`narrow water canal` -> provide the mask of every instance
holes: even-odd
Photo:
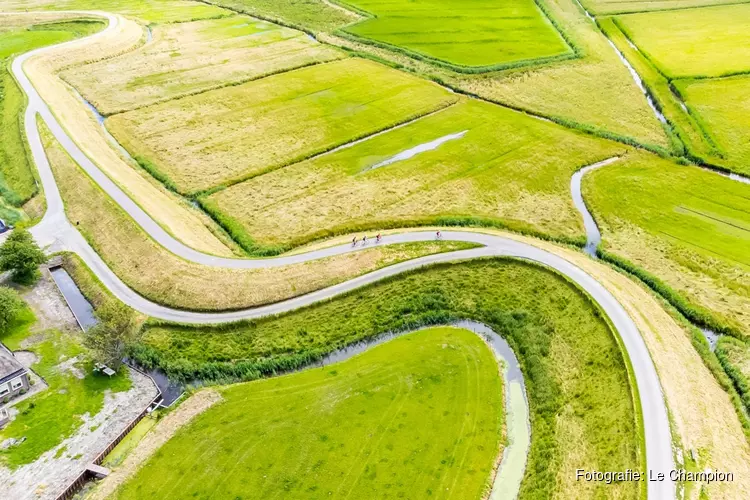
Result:
[[[76,284],[67,272],[61,267],[49,269],[53,279],[57,285],[78,323],[84,331],[93,326],[98,322],[94,314],[94,310],[91,304],[85,298]]]

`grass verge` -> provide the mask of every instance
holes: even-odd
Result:
[[[746,430],[750,436],[750,426],[748,415],[750,412],[750,347],[746,341],[742,341],[731,337],[723,337],[718,340],[715,353],[716,357],[729,378],[730,378],[742,402],[745,417],[744,422]]]
[[[98,21],[88,20],[45,22],[16,25],[0,30],[0,197],[4,202],[0,217],[8,223],[14,224],[23,217],[20,208],[39,192],[34,169],[27,154],[24,133],[22,129],[25,97],[10,73],[9,68],[13,56],[19,53],[89,35],[102,29],[104,24]]]

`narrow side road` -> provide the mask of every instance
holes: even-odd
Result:
[[[41,117],[64,148],[79,164],[152,238],[177,255],[201,264],[231,268],[245,268],[276,267],[359,250],[347,244],[300,254],[269,259],[227,259],[201,253],[177,241],[162,228],[98,168],[67,135],[24,73],[23,63],[47,49],[37,49],[15,59],[12,65],[13,74],[28,97],[28,107],[25,114],[25,130],[47,199],[48,210],[43,220],[31,230],[37,241],[55,251],[66,250],[77,253],[111,292],[119,299],[138,311],[156,318],[184,323],[217,323],[260,317],[294,310],[403,272],[436,263],[458,261],[482,257],[507,256],[529,260],[554,269],[578,285],[601,307],[618,333],[632,364],[643,413],[645,433],[647,468],[655,474],[662,473],[668,478],[664,481],[648,483],[648,495],[655,499],[675,498],[675,484],[668,480],[670,470],[675,468],[672,452],[672,442],[667,410],[658,376],[648,350],[635,324],[611,293],[592,277],[567,260],[530,245],[499,236],[461,231],[444,231],[443,239],[483,244],[482,248],[428,256],[391,266],[312,293],[263,307],[223,313],[203,313],[171,309],[146,300],[129,288],[114,274],[74,227],[66,219],[61,198],[41,142],[36,124],[36,115]],[[412,231],[385,237],[383,244],[429,240],[434,238],[434,234],[423,231]],[[89,38],[94,38],[117,26],[119,17],[108,13],[86,12],[86,14],[105,17],[110,25],[103,31]]]

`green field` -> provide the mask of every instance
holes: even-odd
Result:
[[[207,90],[234,84],[279,72],[344,57],[343,53],[316,42],[301,32],[281,27],[246,16],[233,16],[183,23],[157,25],[152,28],[154,40],[140,48],[112,58],[68,69],[61,74],[62,78],[72,85],[104,115],[108,115]]]
[[[361,498],[420,497],[480,499],[488,482],[503,440],[503,387],[496,360],[482,340],[466,329],[438,328],[417,332],[395,339],[344,362],[281,377],[234,386],[221,390],[224,400],[200,415],[152,457],[115,497],[120,499],[205,497],[236,498]]]
[[[671,131],[678,141],[675,145],[676,152],[680,154],[688,154],[694,157],[706,159],[714,163],[721,160],[717,157],[720,153],[710,134],[705,130],[692,114],[688,111],[673,90],[674,82],[670,82],[646,56],[631,44],[616,22],[614,17],[608,17],[599,20],[599,25],[608,38],[612,41],[637,72],[651,93],[658,102],[662,112],[670,124]]]
[[[49,388],[19,403],[15,407],[20,413],[13,421],[0,431],[0,442],[10,438],[18,439],[25,437],[26,441],[5,450],[0,450],[0,464],[14,468],[35,461],[45,452],[54,448],[83,424],[83,415],[95,416],[103,406],[105,391],[121,392],[130,389],[131,382],[126,372],[109,378],[93,373],[91,365],[84,359],[80,336],[69,332],[61,332],[56,330],[32,331],[35,321],[33,313],[28,309],[17,322],[0,337],[0,341],[12,350],[22,349],[33,352],[39,360],[31,366],[33,371],[45,380]],[[77,377],[77,370],[86,375],[82,378]],[[76,362],[69,362],[76,357]]]
[[[573,126],[633,140],[650,146],[668,148],[670,144],[664,129],[653,113],[629,72],[595,24],[588,19],[574,0],[545,0],[545,6],[579,48],[581,56],[564,64],[543,65],[495,75],[465,75],[453,81],[454,85],[493,101],[532,111]]]
[[[608,14],[627,13],[653,11],[665,11],[717,5],[741,3],[741,0],[631,0],[582,0],[582,4],[591,12],[595,14]]]
[[[26,7],[40,9],[44,8],[52,10],[94,10],[119,13],[139,20],[145,23],[165,23],[182,22],[200,19],[213,18],[231,15],[231,12],[201,2],[188,0],[29,0]]]
[[[113,116],[107,119],[106,124],[122,144],[152,170],[158,171],[181,192],[196,192],[231,183],[275,169],[449,105],[458,98],[435,84],[370,61],[351,58],[339,61],[296,70],[240,85],[212,91]]]
[[[573,53],[560,34],[533,0],[512,0],[500,3],[490,0],[476,0],[469,2],[458,0],[431,0],[416,2],[405,0],[346,0],[348,4],[369,13],[374,17],[345,28],[345,32],[462,67],[501,66],[539,58],[549,58]]]
[[[524,372],[532,422],[531,449],[520,498],[598,498],[611,495],[621,498],[637,498],[640,490],[636,483],[600,484],[581,489],[571,471],[578,467],[614,470],[639,467],[641,450],[626,366],[617,342],[599,312],[575,287],[552,272],[524,262],[498,259],[438,266],[400,276],[323,303],[274,318],[268,318],[242,324],[211,327],[151,326],[145,331],[140,345],[130,351],[131,356],[148,366],[159,365],[176,378],[225,380],[250,379],[299,366],[331,350],[389,331],[409,329],[419,325],[440,323],[459,318],[470,318],[485,323],[506,338],[515,351]]]
[[[210,3],[278,22],[287,25],[317,32],[322,31],[332,31],[358,19],[357,15],[342,8],[337,8],[331,3],[327,3],[322,0],[210,0]]]
[[[588,137],[501,107],[472,100],[465,101],[409,125],[372,138],[348,148],[254,178],[201,199],[202,204],[249,250],[270,246],[291,247],[332,233],[346,233],[361,229],[436,223],[486,223],[574,239],[583,236],[582,223],[569,195],[569,178],[577,168],[621,153],[626,147],[615,143]],[[443,143],[435,149],[374,169],[377,164],[419,145],[462,132],[466,134]]]
[[[652,59],[665,75],[670,78],[693,77],[714,77],[750,71],[750,30],[746,21],[750,16],[750,4],[636,14],[617,17],[616,21],[621,28],[642,52]]]
[[[747,97],[750,93],[750,76],[739,76],[727,78],[700,80],[677,80],[675,85],[695,117],[700,121],[704,129],[709,130],[718,147],[723,158],[722,164],[746,176],[750,176],[750,137],[747,132],[750,127],[750,101]]]
[[[638,153],[627,161],[611,165],[590,174],[583,180],[584,196],[603,230],[604,249],[629,260],[656,276],[689,299],[690,303],[710,311],[728,325],[750,336],[750,233],[750,186],[695,167],[684,166]]]
[[[22,114],[25,103],[24,97],[8,70],[12,56],[40,47],[63,42],[78,37],[88,35],[101,29],[104,25],[99,22],[77,21],[68,21],[24,26],[3,27],[0,23],[0,206],[0,217],[10,223],[14,223],[22,217],[22,213],[16,209],[33,197],[38,191],[32,168],[26,153],[25,140],[22,130]]]

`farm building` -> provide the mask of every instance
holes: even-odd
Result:
[[[18,362],[10,352],[0,346],[0,403],[5,403],[20,393],[28,391],[30,386],[27,369]]]

